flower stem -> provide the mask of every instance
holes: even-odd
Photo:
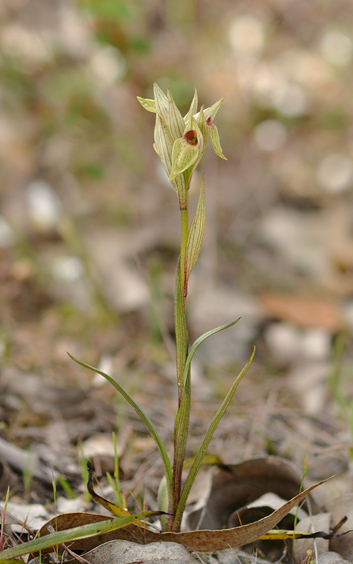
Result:
[[[189,413],[182,413],[180,410],[183,396],[185,393],[183,377],[186,361],[188,354],[188,334],[186,326],[185,313],[185,306],[187,291],[187,284],[185,264],[187,244],[189,235],[188,190],[186,192],[183,206],[180,206],[181,220],[181,232],[180,255],[176,277],[177,283],[176,283],[178,298],[176,298],[175,321],[177,356],[181,361],[177,362],[178,370],[178,406],[174,430],[174,450],[173,473],[173,491],[174,497],[173,502],[174,506],[172,512],[173,514],[168,523],[169,530],[173,530],[174,526],[174,515],[180,499],[182,482],[182,473],[185,456],[186,441],[185,440],[185,424],[188,428]],[[189,410],[189,405],[187,404],[187,410]],[[183,326],[184,330],[180,330]]]
[[[180,260],[180,265],[182,281],[183,296],[184,300],[184,304],[185,306],[187,291],[187,281],[185,277],[185,260],[186,250],[189,233],[189,212],[188,207],[180,210],[181,214],[181,237]]]

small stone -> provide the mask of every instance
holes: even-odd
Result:
[[[318,559],[318,563],[321,564],[350,564],[350,561],[347,560],[342,558],[338,553],[330,551],[320,555]]]
[[[141,561],[145,564],[160,564],[167,562],[178,564],[195,564],[195,560],[183,546],[176,543],[163,542],[159,542],[143,545],[123,540],[115,540],[103,544],[85,554],[85,559],[92,564],[100,564],[103,562],[106,564],[126,564],[137,561]]]

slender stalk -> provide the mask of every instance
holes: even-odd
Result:
[[[181,233],[180,254],[176,277],[176,287],[181,283],[181,292],[183,297],[184,309],[183,313],[185,317],[185,312],[187,289],[187,281],[185,271],[185,260],[187,245],[189,234],[189,220],[188,197],[188,190],[186,190],[183,198],[184,204],[180,206],[181,222]],[[181,338],[182,342],[178,338],[176,339],[177,355],[178,358],[178,352],[182,351],[184,352],[185,362],[183,358],[182,366],[179,366],[178,375],[178,409],[179,411],[184,387],[183,378],[184,368],[188,352],[188,335],[187,328],[185,328],[185,334],[183,334]],[[175,314],[175,332],[177,334],[180,321],[182,316],[180,311],[176,307]],[[181,351],[177,351],[179,347]]]
[[[178,369],[178,408],[175,420],[174,429],[174,445],[173,478],[174,506],[172,512],[173,514],[169,520],[169,530],[171,531],[174,526],[174,514],[178,505],[181,493],[182,481],[182,473],[185,456],[186,444],[185,437],[181,436],[181,426],[185,426],[185,416],[190,414],[181,413],[182,398],[185,392],[184,380],[183,376],[188,352],[188,333],[185,325],[184,333],[180,331],[181,318],[185,319],[185,303],[187,291],[187,282],[185,274],[185,259],[189,230],[188,190],[185,195],[184,205],[180,207],[181,219],[181,233],[180,256],[176,276],[176,288],[179,288],[179,307],[176,306],[175,315],[175,322],[176,336],[177,356],[182,357]]]
[[[202,444],[195,458],[188,475],[174,516],[174,531],[180,531],[181,522],[188,496],[202,462],[214,433],[228,406],[241,380],[251,363],[255,353],[255,346],[253,352],[248,362],[240,372],[236,378],[218,410],[215,415],[206,434]]]
[[[180,210],[181,214],[181,237],[180,260],[180,265],[182,277],[182,282],[184,306],[186,302],[187,290],[187,282],[185,274],[185,256],[187,244],[189,233],[189,212],[188,207]]]
[[[182,474],[184,465],[186,450],[188,435],[190,415],[191,387],[191,383],[190,378],[188,378],[184,390],[182,401],[177,414],[175,423],[174,440],[173,480],[174,499],[174,503],[172,525],[172,530],[175,530],[175,517],[182,493]]]

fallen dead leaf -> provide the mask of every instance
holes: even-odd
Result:
[[[232,514],[240,510],[244,511],[247,505],[258,499],[265,494],[270,492],[285,500],[295,496],[300,489],[301,481],[301,476],[291,463],[279,457],[269,457],[265,458],[251,459],[235,465],[230,465],[214,469],[211,482],[203,505],[188,515],[188,526],[192,529],[198,528],[205,529],[220,529],[226,525]],[[311,500],[313,508],[316,502]]]
[[[273,528],[287,515],[290,510],[300,502],[313,490],[328,480],[323,480],[305,490],[291,499],[278,509],[259,521],[231,529],[215,530],[199,530],[176,533],[172,532],[160,533],[133,525],[118,529],[106,534],[99,534],[93,537],[77,540],[70,544],[70,549],[87,551],[105,542],[116,539],[130,540],[142,544],[148,544],[154,542],[175,542],[184,546],[187,550],[205,552],[241,546],[253,542]],[[58,532],[90,523],[112,520],[105,516],[85,513],[61,514],[48,521]],[[45,524],[40,530],[38,534],[41,538],[49,533]],[[3,556],[6,557],[6,551]]]
[[[340,317],[338,301],[322,298],[312,295],[269,293],[266,292],[259,295],[260,304],[267,315],[273,318],[290,321],[302,328],[317,327],[325,328],[330,331],[335,332],[342,327],[342,321]]]

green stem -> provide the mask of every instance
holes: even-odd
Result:
[[[174,449],[173,472],[173,515],[168,522],[169,530],[172,530],[174,526],[174,514],[178,505],[181,493],[182,481],[182,473],[185,456],[186,443],[185,436],[185,426],[186,420],[188,428],[189,413],[180,412],[183,396],[186,391],[184,385],[184,380],[183,376],[188,353],[188,334],[186,326],[185,313],[185,304],[187,292],[187,280],[185,274],[185,262],[187,245],[189,234],[188,190],[186,190],[184,202],[180,207],[181,219],[181,233],[180,256],[176,277],[176,296],[175,319],[176,344],[177,348],[177,358],[181,360],[177,362],[178,382],[178,408],[175,421],[174,430]]]
[[[195,458],[185,482],[174,516],[173,531],[180,531],[181,521],[190,491],[208,448],[209,444],[218,425],[231,401],[234,394],[241,380],[251,363],[255,353],[255,346],[248,362],[240,372],[236,378],[218,410],[215,415],[206,434],[202,444]]]
[[[177,282],[176,287],[180,288],[184,307],[182,312],[176,306],[175,313],[175,330],[176,338],[177,358],[182,355],[182,362],[177,366],[178,388],[178,410],[180,407],[184,386],[183,377],[186,360],[188,353],[188,346],[189,342],[186,324],[185,312],[187,291],[187,284],[185,263],[187,246],[189,234],[189,220],[188,197],[188,189],[186,189],[183,200],[183,204],[180,208],[181,220],[181,233],[180,254],[176,278]],[[183,318],[185,325],[184,333],[178,339],[178,333],[180,333],[180,326]],[[185,185],[187,186],[189,175],[188,171],[184,172]],[[177,295],[176,300],[177,303]]]
[[[189,233],[189,213],[188,208],[180,210],[181,214],[181,237],[180,260],[180,264],[182,284],[184,303],[185,304],[187,292],[187,281],[185,278],[185,259],[187,244]]]
[[[175,530],[175,525],[174,521],[182,492],[182,475],[184,464],[187,443],[190,414],[191,388],[190,376],[187,380],[183,393],[181,404],[178,410],[175,422],[174,435],[174,449],[173,472],[173,483],[174,501],[172,530]]]

